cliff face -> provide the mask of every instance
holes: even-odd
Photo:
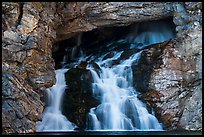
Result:
[[[147,102],[147,105],[152,106],[155,110],[157,117],[164,123],[164,127],[168,130],[202,130],[202,80],[202,44],[201,40],[202,38],[201,27],[196,28],[196,29],[184,32],[187,35],[183,35],[170,41],[165,47],[160,55],[154,60],[149,60],[152,58],[156,48],[150,48],[144,56],[145,59],[149,61],[149,64],[142,62],[144,66],[149,65],[153,67],[150,75],[148,91],[142,94],[141,98]],[[146,77],[146,73],[140,74],[144,77]],[[149,69],[145,71],[150,71]]]
[[[192,31],[190,31],[180,39],[175,39],[174,43],[165,49],[162,58],[162,63],[160,68],[154,70],[151,76],[150,81],[150,88],[155,90],[159,92],[162,96],[159,103],[156,103],[156,106],[159,111],[156,111],[161,114],[161,118],[165,123],[167,128],[174,129],[197,130],[201,130],[202,122],[202,117],[200,117],[202,114],[202,85],[201,87],[202,73],[201,75],[202,69],[201,65],[202,63],[202,35],[201,28],[197,28]]]
[[[36,121],[41,119],[44,104],[42,100],[45,88],[51,87],[55,82],[54,66],[55,66],[52,56],[52,46],[55,42],[67,39],[77,34],[78,32],[89,31],[95,28],[117,26],[125,26],[135,22],[139,22],[147,20],[156,20],[170,16],[174,16],[174,22],[177,26],[178,38],[174,39],[172,46],[167,46],[162,55],[162,64],[154,70],[149,81],[150,88],[164,96],[160,98],[161,102],[154,102],[156,109],[160,108],[156,113],[161,116],[162,120],[170,121],[188,130],[202,130],[201,126],[202,122],[201,115],[202,111],[201,106],[202,102],[201,93],[201,78],[202,66],[201,68],[202,56],[201,36],[202,29],[200,25],[202,22],[202,12],[201,3],[160,3],[154,2],[142,3],[144,2],[124,3],[117,2],[109,3],[95,2],[57,3],[53,2],[49,3],[31,3],[33,2],[23,3],[2,3],[2,97],[2,130],[4,134],[13,133],[24,133],[35,132],[35,125]],[[175,128],[168,122],[166,122],[169,129]],[[167,116],[172,120],[167,120]]]
[[[157,58],[152,61],[153,55],[155,53],[155,48],[149,49],[144,58],[150,63],[142,64],[145,65],[150,65],[154,68],[151,70],[146,70],[151,72],[149,83],[149,92],[143,93],[141,98],[146,101],[147,105],[152,106],[155,110],[156,114],[160,120],[164,122],[164,127],[168,130],[202,130],[202,30],[201,26],[196,24],[200,21],[199,20],[192,23],[192,18],[200,17],[199,16],[200,13],[198,8],[199,4],[191,3],[186,3],[185,8],[181,5],[174,6],[175,10],[177,14],[174,17],[174,22],[177,26],[177,38],[173,39],[167,44],[161,54]],[[142,72],[142,75],[146,76],[148,74],[146,72]],[[188,7],[191,5],[194,9]],[[197,10],[194,8],[197,7]]]
[[[160,60],[160,63],[155,63],[160,66],[154,68],[149,80],[149,89],[153,92],[149,92],[144,95],[145,99],[152,103],[156,110],[158,116],[164,123],[164,127],[169,130],[202,130],[202,27],[198,25],[194,22],[188,21],[188,23],[178,23],[179,21],[175,19],[181,18],[175,16],[174,21],[177,26],[178,33],[176,38],[169,43],[164,50],[162,54],[157,61]],[[189,3],[186,3],[186,10],[180,10],[178,15],[190,17],[190,13],[192,9],[188,9]],[[194,11],[194,17],[200,13]],[[180,28],[190,28],[188,29],[180,30]],[[183,17],[183,22],[185,22]]]
[[[3,73],[2,81],[3,85],[2,104],[2,130],[4,134],[11,133],[26,133],[35,131],[35,125],[36,121],[42,117],[43,105],[40,98],[43,94],[42,90],[53,85],[55,83],[54,62],[51,56],[52,51],[51,51],[53,36],[52,31],[51,33],[53,23],[51,24],[47,21],[48,17],[42,17],[46,12],[48,4],[45,8],[46,9],[42,9],[41,4],[37,3],[2,3],[2,12],[3,10],[2,17],[3,17],[2,22],[2,75]]]

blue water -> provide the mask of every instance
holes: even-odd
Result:
[[[68,131],[73,131],[71,132],[64,132],[67,134],[88,134],[86,135],[95,134],[95,135],[102,134],[104,135],[109,134],[141,134],[140,130],[143,131],[142,134],[149,133],[165,133],[163,132],[151,132],[154,131],[159,131],[163,130],[162,123],[160,123],[154,115],[148,112],[144,103],[140,101],[137,97],[138,93],[133,87],[133,79],[131,65],[134,62],[140,59],[140,55],[142,51],[134,54],[129,58],[121,61],[118,65],[112,66],[112,61],[120,57],[122,51],[114,51],[115,55],[111,58],[106,59],[102,60],[105,55],[103,55],[96,60],[95,61],[101,69],[101,73],[97,75],[96,70],[90,66],[88,69],[91,71],[94,80],[93,85],[93,95],[101,101],[101,104],[94,108],[90,109],[90,113],[88,115],[89,120],[87,129],[94,131],[89,131],[79,132],[74,130],[77,126],[73,123],[72,123],[62,115],[60,108],[61,104],[60,103],[61,98],[66,86],[65,83],[64,74],[67,70],[62,69],[56,70],[56,74],[57,82],[53,87],[47,89],[49,95],[53,97],[49,100],[50,103],[43,113],[42,121],[38,121],[36,125],[37,132]],[[175,37],[173,29],[168,26],[168,23],[164,22],[154,22],[150,23],[140,23],[132,27],[129,34],[123,40],[129,43],[129,49],[142,49],[152,44],[160,43]],[[74,59],[81,42],[81,36],[80,36],[77,43],[76,48],[73,48],[71,56]],[[79,56],[83,57],[82,60],[86,58],[80,49]],[[66,55],[62,63],[66,63]],[[78,58],[77,57],[76,61],[80,62]]]
[[[39,132],[34,134],[37,135],[97,135],[95,136],[102,135],[193,135],[191,136],[196,135],[202,135],[202,132],[200,131],[73,131],[71,132]]]

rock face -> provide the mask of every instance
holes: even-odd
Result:
[[[182,86],[183,90],[169,90],[176,94],[181,94],[180,98],[187,98],[180,102],[184,104],[182,108],[181,120],[176,119],[176,125],[178,124],[186,129],[193,130],[201,129],[202,118],[197,114],[201,112],[201,88],[200,84],[202,79],[201,75],[202,69],[201,65],[202,59],[201,50],[196,47],[202,48],[198,42],[201,36],[202,28],[198,28],[189,33],[182,33],[182,32],[199,26],[202,21],[202,2],[173,3],[147,2],[136,2],[132,3],[126,2],[92,2],[83,2],[63,3],[53,2],[49,3],[43,2],[17,2],[15,3],[3,2],[2,5],[2,87],[2,130],[4,134],[15,133],[24,133],[35,132],[35,123],[39,118],[40,120],[44,105],[40,98],[43,96],[44,89],[52,86],[55,82],[55,75],[54,70],[55,65],[52,56],[52,47],[53,43],[59,41],[70,38],[79,32],[88,31],[101,27],[126,26],[134,22],[139,22],[147,20],[156,20],[170,16],[174,16],[174,22],[177,26],[178,35],[181,39],[174,40],[178,43],[176,49],[183,58],[179,58],[177,63],[187,67],[185,71],[176,71],[172,68],[167,68],[163,66],[154,70],[151,76],[149,86],[161,93],[163,89],[157,86],[158,79],[160,79],[161,72],[165,72],[169,79],[170,85],[180,83],[174,81],[183,81]],[[166,110],[164,104],[156,104]],[[167,48],[163,55],[169,52]],[[163,88],[169,84],[165,83]],[[188,68],[189,60],[191,65]],[[173,73],[175,77],[169,75]],[[184,35],[188,34],[187,39]],[[179,63],[185,61],[186,58],[186,63]],[[173,99],[169,100],[171,104]],[[178,112],[171,111],[175,114]]]
[[[49,18],[47,17],[42,17],[46,12],[47,8],[43,9],[43,3],[2,3],[2,9],[3,13],[2,14],[3,19],[2,20],[2,62],[2,72],[4,76],[2,78],[3,87],[2,102],[2,129],[4,134],[13,133],[24,133],[35,132],[35,124],[37,120],[41,119],[44,104],[41,102],[40,98],[43,94],[42,90],[51,86],[55,83],[54,62],[51,56],[51,51],[53,36],[54,36],[51,31],[52,24],[48,24],[48,21],[44,20]],[[48,8],[52,9],[51,7]]]
[[[37,120],[41,120],[42,116],[43,106],[42,102],[40,100],[40,96],[33,90],[31,86],[24,82],[23,78],[22,78],[17,75],[7,72],[2,72],[2,88],[3,86],[2,95],[2,132],[3,134],[12,133],[19,133],[34,132],[35,130],[35,123]]]
[[[165,3],[155,2],[149,2],[147,3],[139,2],[87,2],[78,2],[74,3],[64,3],[56,5],[58,6],[58,7],[57,11],[59,19],[56,19],[58,26],[56,30],[56,32],[57,36],[56,41],[67,39],[72,36],[76,34],[77,32],[88,31],[98,28],[103,27],[122,26],[126,26],[131,24],[131,23],[144,21],[151,20],[156,20],[167,17],[172,16],[173,16],[173,4],[170,2]]]
[[[152,73],[154,69],[158,67],[161,63],[161,59],[159,57],[163,52],[163,51],[168,43],[170,42],[168,41],[158,44],[154,44],[148,47],[148,49],[143,51],[141,55],[141,57],[137,64],[133,62],[132,68],[133,70],[133,78],[134,86],[138,92],[142,92],[140,93],[147,92],[149,89],[149,81]]]
[[[85,61],[75,68],[73,68],[67,71],[65,74],[66,83],[68,88],[65,91],[62,103],[63,104],[62,108],[62,112],[70,121],[74,123],[81,129],[85,129],[86,127],[86,121],[87,115],[90,110],[90,108],[95,107],[100,104],[99,100],[95,99],[92,95],[92,76],[90,71],[86,69]]]
[[[155,107],[160,110],[156,112],[161,116],[161,120],[164,121],[165,127],[170,130],[202,130],[202,65],[202,28],[199,24],[200,20],[200,9],[199,7],[201,3],[185,3],[186,10],[182,10],[179,12],[186,12],[186,18],[191,18],[191,21],[185,24],[177,26],[178,34],[178,38],[174,39],[164,51],[161,57],[162,63],[158,69],[154,69],[149,82],[150,88],[156,90],[160,94],[162,94],[160,101],[155,104]],[[189,29],[183,31],[179,30],[179,26],[183,27],[187,26]],[[197,10],[192,13],[192,7],[190,10],[189,5],[193,5]],[[192,19],[194,17],[197,19]]]
[[[147,101],[147,105],[154,107],[156,114],[164,124],[164,127],[168,130],[202,130],[202,75],[202,66],[201,68],[202,60],[202,36],[201,32],[202,28],[198,27],[198,28],[184,32],[186,35],[182,34],[183,37],[179,37],[173,40],[168,43],[160,56],[156,59],[156,63],[152,61],[153,68],[152,72],[150,76],[148,88],[149,92],[143,93],[142,98]],[[149,49],[148,54],[155,50]],[[142,76],[146,77],[146,73],[142,73]],[[149,55],[153,56],[151,55],[153,54],[147,55],[146,54],[147,60]],[[145,65],[149,65],[146,62]]]

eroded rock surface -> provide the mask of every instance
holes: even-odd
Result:
[[[39,99],[43,94],[43,90],[51,86],[55,83],[54,62],[51,56],[51,52],[52,42],[54,35],[48,30],[52,30],[52,25],[48,23],[45,19],[50,17],[44,18],[42,16],[47,8],[52,8],[42,5],[46,3],[11,3],[7,2],[2,4],[3,15],[2,28],[3,26],[2,35],[2,74],[6,76],[2,77],[3,86],[2,104],[2,128],[4,134],[13,133],[24,133],[35,132],[35,125],[36,121],[41,119],[43,108],[43,102]],[[48,25],[50,29],[45,30]],[[20,96],[16,96],[19,94]]]
[[[164,127],[168,130],[202,130],[202,75],[201,77],[202,71],[202,40],[202,28],[198,26],[198,28],[191,30],[185,32],[186,35],[182,34],[183,37],[179,37],[169,42],[161,55],[156,61],[157,62],[159,61],[161,63],[155,63],[160,65],[154,68],[149,80],[149,87],[148,87],[150,91],[143,94],[143,99],[147,101],[147,104],[155,108],[156,114],[164,124]]]
[[[31,86],[26,83],[25,83],[24,79],[17,75],[7,72],[2,72],[2,88],[3,86],[2,95],[2,132],[3,134],[14,133],[22,133],[35,132],[35,125],[36,121],[41,120],[42,116],[43,107],[43,103],[40,101],[40,97],[39,94],[34,91]]]
[[[156,114],[160,121],[164,122],[164,127],[168,130],[202,130],[202,29],[201,25],[202,23],[202,19],[200,15],[202,12],[201,3],[189,2],[184,3],[174,3],[174,9],[176,14],[174,14],[174,21],[175,25],[177,25],[176,29],[177,33],[177,37],[169,42],[159,56],[153,60],[153,54],[156,48],[149,49],[143,59],[143,65],[148,65],[153,67],[147,68],[143,67],[139,70],[146,69],[146,71],[136,71],[144,77],[150,77],[150,79],[146,80],[147,88],[143,92],[141,99],[145,100],[147,106],[152,106],[155,110]],[[150,76],[149,74],[145,72],[151,72]]]
[[[88,31],[101,27],[124,26],[128,25],[134,22],[138,22],[148,20],[156,20],[171,16],[175,18],[174,22],[177,26],[178,36],[183,37],[182,31],[199,26],[202,22],[201,14],[202,10],[201,2],[174,3],[146,2],[148,3],[138,2],[131,3],[121,2],[95,2],[91,3],[87,2],[52,2],[48,3],[44,2],[3,2],[2,6],[2,85],[3,89],[2,93],[2,129],[4,134],[15,133],[24,133],[35,132],[35,121],[41,118],[43,103],[40,98],[43,94],[45,88],[51,87],[55,83],[54,62],[52,55],[52,46],[54,42],[70,38],[79,32]],[[158,81],[161,77],[161,72],[167,72],[167,77],[170,85],[177,85],[178,81],[187,82],[186,84],[182,83],[182,86],[188,86],[177,92],[178,88],[175,88],[176,91],[172,90],[170,94],[181,94],[185,99],[180,103],[184,104],[182,109],[181,120],[176,119],[176,124],[179,124],[186,129],[202,129],[200,125],[202,122],[198,113],[202,112],[201,106],[201,94],[200,85],[202,68],[201,65],[202,59],[199,41],[202,28],[198,28],[195,32],[189,33],[184,33],[190,36],[175,40],[180,44],[175,44],[179,47],[176,48],[184,60],[180,61],[178,60],[177,64],[182,64],[187,67],[185,71],[165,67],[155,70],[151,76],[150,87],[154,88],[163,92],[161,87],[155,86]],[[165,108],[161,102],[158,106]],[[173,73],[179,76],[168,76]],[[191,24],[190,27],[186,27],[186,24]],[[163,88],[169,84],[164,83]],[[190,61],[192,66],[188,67]],[[173,115],[177,113],[172,110]],[[193,84],[189,85],[189,80]],[[189,18],[185,17],[189,14]],[[172,100],[167,100],[172,103]],[[180,78],[181,75],[185,77]],[[176,104],[179,104],[177,100]],[[185,55],[188,57],[183,57]]]

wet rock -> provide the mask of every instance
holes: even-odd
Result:
[[[182,34],[186,29],[197,28],[198,30],[202,23],[202,3],[198,2],[198,3],[185,2],[184,5],[185,12],[179,8],[176,8],[176,13],[171,2],[163,3],[159,3],[151,2],[147,3],[139,2],[131,3],[121,2],[111,3],[97,2],[91,3],[87,2],[65,3],[64,2],[58,3],[52,2],[48,3],[40,2],[3,2],[2,6],[2,71],[12,75],[9,75],[3,78],[2,84],[3,89],[2,104],[2,130],[4,134],[13,133],[26,133],[35,131],[35,124],[36,117],[34,112],[30,113],[34,119],[25,117],[31,109],[41,109],[44,105],[39,105],[36,96],[40,96],[45,88],[50,87],[55,83],[54,64],[52,57],[52,47],[54,42],[70,38],[80,32],[89,31],[97,28],[117,26],[126,26],[132,23],[151,20],[159,20],[157,19],[168,17],[173,15],[177,24],[178,36],[190,35],[188,37],[179,41],[186,41],[179,45],[181,55],[193,55],[192,58],[188,58],[188,61],[193,59],[196,63],[195,69],[196,73],[188,72],[186,78],[188,82],[184,85],[187,86],[190,80],[192,87],[201,85],[198,81],[203,78],[201,74],[202,70],[201,63],[202,65],[202,47],[198,46],[194,39],[199,39],[201,32],[196,30],[195,33],[188,33]],[[20,111],[24,109],[16,107],[20,110],[14,109],[15,107],[9,107],[7,100],[13,100],[12,106],[16,106],[19,102],[15,98],[23,100],[26,111]],[[185,121],[180,125],[188,129],[193,129],[193,126],[186,125]],[[189,122],[188,124],[193,125],[197,122],[200,123],[196,116],[196,122]],[[20,119],[13,121],[10,119],[15,118],[16,114]],[[28,102],[32,102],[35,106],[30,107]],[[43,111],[38,111],[38,119]],[[178,90],[181,92],[190,90]],[[188,92],[183,95],[189,96]],[[21,89],[21,94],[17,92]],[[24,84],[19,86],[19,83],[23,83]],[[172,3],[176,5],[181,3]],[[31,95],[28,93],[37,93]],[[190,42],[194,40],[194,44]],[[194,81],[194,73],[196,77]],[[15,75],[15,79],[11,80]],[[197,130],[200,128],[195,126]],[[200,92],[195,92],[200,95]],[[7,107],[10,110],[7,112]],[[157,75],[155,72],[153,75]],[[186,113],[189,111],[183,111]],[[26,98],[25,96],[30,96]]]
[[[118,59],[119,60],[124,60],[129,58],[129,57],[137,52],[138,52],[138,50],[132,49],[127,49],[129,50],[125,50]]]
[[[123,40],[120,40],[116,41],[116,40],[110,43],[105,46],[103,46],[101,50],[104,52],[102,53],[105,53],[111,51],[119,51],[128,50],[129,48],[129,43],[125,40],[121,39]],[[128,32],[124,32],[124,33],[123,37],[126,33]],[[121,33],[119,32],[121,31],[117,32],[115,33]]]
[[[114,56],[115,53],[114,52],[110,52],[105,56],[104,56],[103,60],[105,60]]]
[[[87,62],[83,61],[81,61],[79,65],[76,67],[83,70],[86,69],[86,68],[88,64]]]
[[[148,112],[151,113],[152,113],[152,108],[155,108],[155,104],[158,102],[160,102],[162,97],[163,97],[163,94],[160,93],[155,90],[149,90],[149,91],[138,95],[138,98],[145,102],[146,102]]]
[[[102,71],[98,64],[94,62],[89,63],[92,65],[94,69],[97,73],[99,75],[101,72]]]
[[[91,108],[96,106],[99,104],[99,100],[95,99],[92,94],[92,77],[90,71],[85,68],[76,67],[78,68],[73,68],[69,70],[65,73],[66,83],[68,86],[66,90],[65,91],[63,98],[63,102],[62,113],[72,122],[76,123],[77,126],[81,129],[85,129],[86,125],[86,118],[90,109]]]
[[[139,93],[140,92],[145,92],[149,90],[149,82],[150,76],[154,68],[156,68],[161,64],[161,60],[160,55],[162,55],[163,50],[166,45],[169,42],[167,41],[164,42],[159,44],[155,44],[151,46],[150,46],[148,50],[144,50],[141,54],[141,56],[138,62],[133,62],[132,67],[131,65],[133,72],[133,85]]]

